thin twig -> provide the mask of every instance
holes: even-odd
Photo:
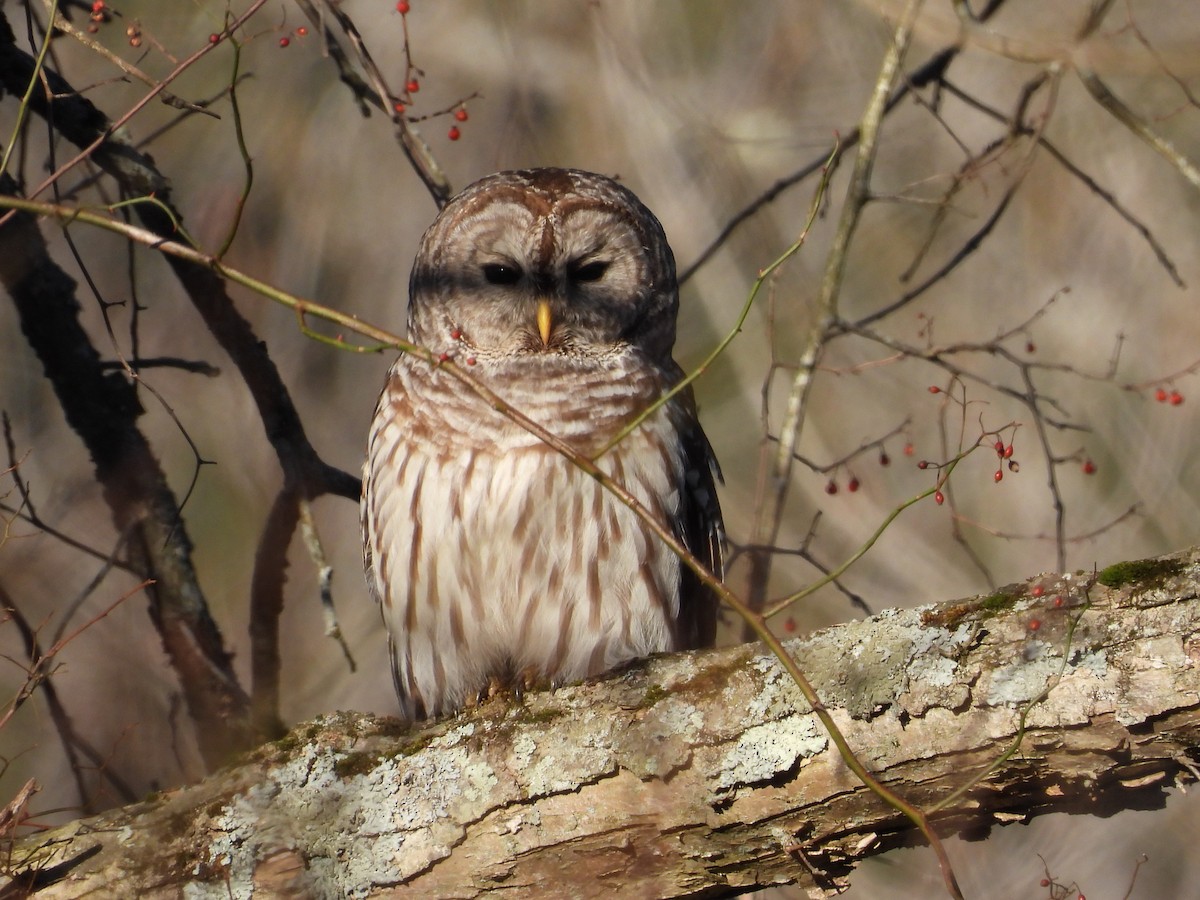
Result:
[[[1152,128],[1147,120],[1137,114],[1115,95],[1095,72],[1080,69],[1078,73],[1084,86],[1099,105],[1135,135],[1140,138],[1165,159],[1196,189],[1200,189],[1200,167],[1165,137]]]
[[[57,0],[43,0],[48,12],[51,14],[54,28],[73,37],[83,45],[122,71],[152,88],[157,85],[157,81],[136,66],[114,53],[102,44],[78,29],[56,9]],[[166,90],[159,92],[162,102],[175,108],[209,116],[219,120],[219,115],[208,109],[204,104],[187,101]]]

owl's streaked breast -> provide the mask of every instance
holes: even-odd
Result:
[[[559,684],[602,672],[624,661],[679,647],[674,623],[678,615],[680,563],[635,514],[570,461],[485,404],[457,380],[419,360],[403,357],[393,369],[370,438],[367,508],[377,512],[365,525],[375,570],[369,574],[390,629],[397,686],[410,717],[456,708],[493,678],[508,680],[524,673]],[[572,363],[571,390],[559,393],[540,378],[526,391],[510,380],[496,389],[508,402],[586,453],[598,448],[663,389],[661,377],[643,367],[615,365],[588,373]],[[677,514],[684,462],[672,446],[674,407],[665,406],[597,462],[664,525]]]

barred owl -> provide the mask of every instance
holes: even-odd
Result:
[[[402,355],[389,371],[370,430],[361,507],[367,580],[386,624],[394,683],[405,717],[416,719],[452,712],[492,688],[566,683],[654,653],[707,646],[715,639],[716,597],[633,512],[565,457],[487,404],[448,372],[412,355]],[[582,171],[550,168],[498,173],[475,183],[451,200],[424,235],[410,277],[409,340],[453,360],[506,401],[589,458],[682,377],[673,357],[678,299],[674,260],[660,223],[632,192],[606,177]],[[682,391],[595,461],[719,577],[723,534],[713,477],[719,475],[709,443],[698,423],[690,391]]]

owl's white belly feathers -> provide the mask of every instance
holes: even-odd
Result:
[[[375,419],[367,467],[376,467],[364,501],[364,524],[374,565],[367,578],[380,602],[390,638],[394,674],[404,713],[411,718],[456,709],[495,680],[506,683],[522,678],[559,684],[603,672],[623,662],[679,647],[674,625],[679,612],[680,561],[628,507],[562,455],[498,413],[486,409],[475,440],[450,446],[436,437],[448,423],[421,398],[430,373],[417,371],[424,363],[404,358],[392,372],[410,401]],[[597,462],[661,522],[671,522],[678,509],[683,460],[666,449],[673,429],[666,406]]]

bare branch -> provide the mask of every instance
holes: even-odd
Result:
[[[191,548],[172,492],[150,446],[135,424],[143,410],[128,380],[103,372],[99,358],[80,322],[73,281],[51,260],[35,222],[25,213],[14,213],[0,229],[0,280],[14,301],[26,338],[41,359],[69,422],[87,446],[119,532],[131,529],[130,553],[135,569],[156,581],[149,589],[152,614],[168,654],[179,673],[207,760],[214,765],[234,748],[248,746],[252,739],[246,714],[248,703],[232,670],[231,659],[199,588],[191,561]],[[0,173],[0,193],[15,193],[16,187],[9,176]]]

